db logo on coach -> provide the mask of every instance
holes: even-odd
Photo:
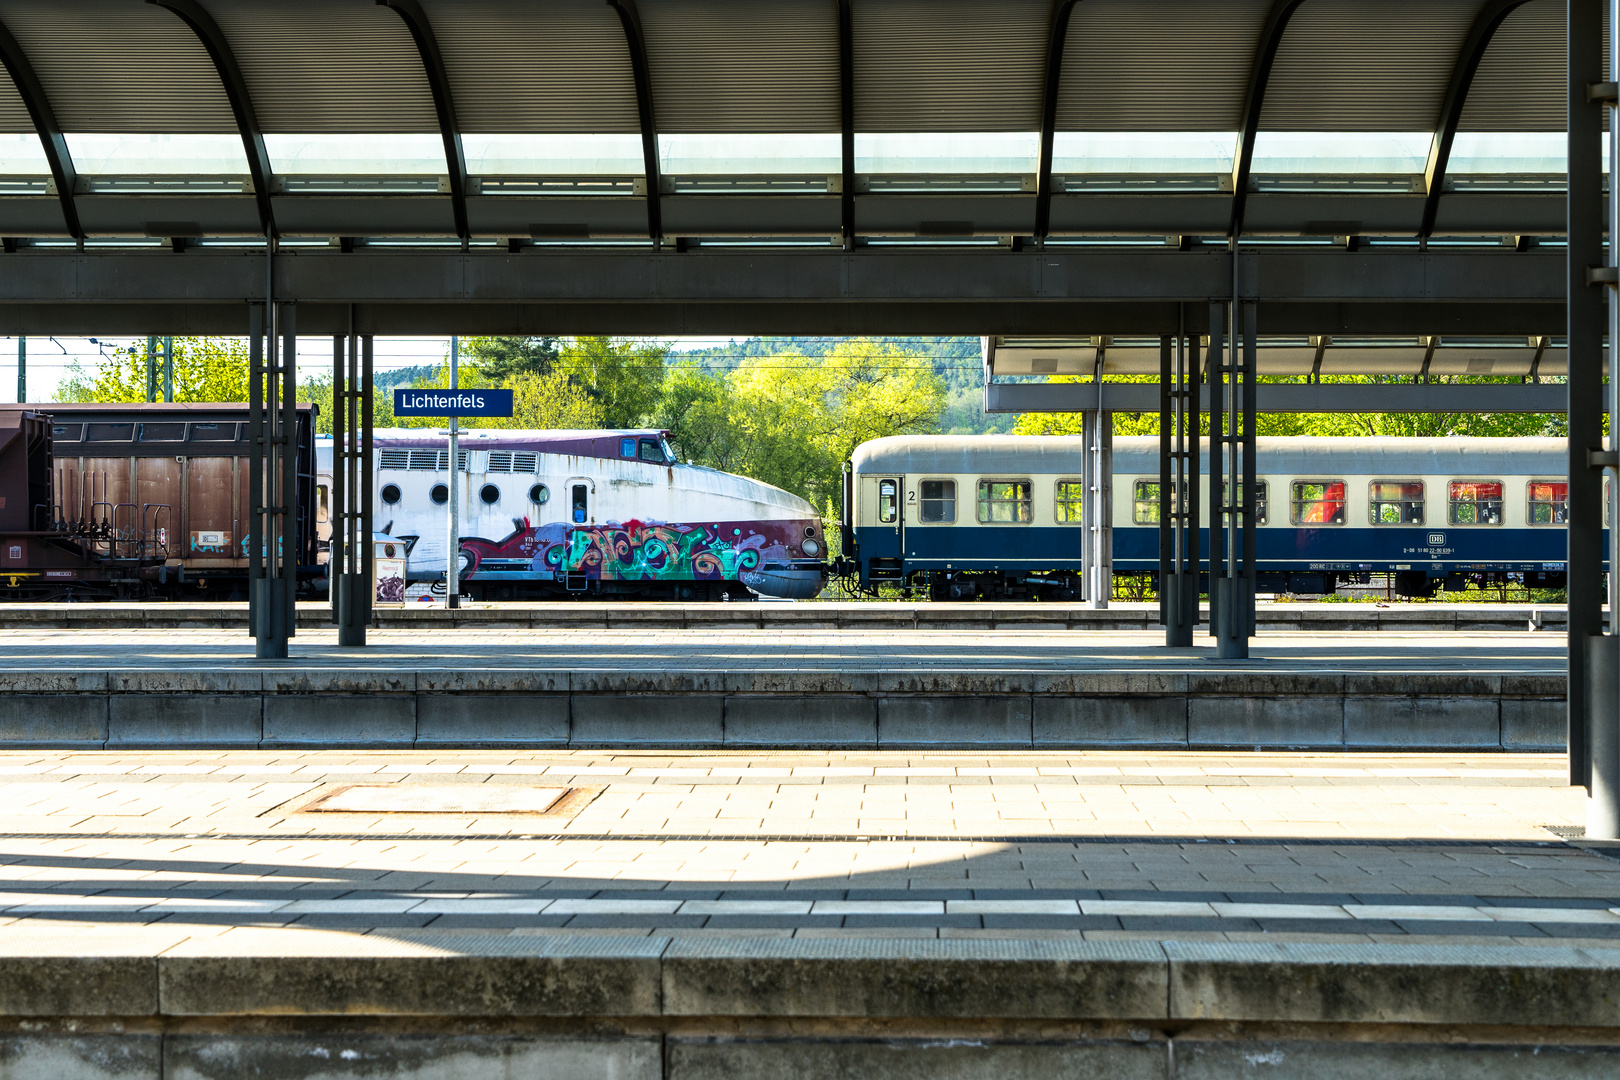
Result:
[[[1428,544],[1432,546],[1440,546],[1444,545],[1446,541],[1446,537],[1444,533],[1429,533],[1427,539]]]

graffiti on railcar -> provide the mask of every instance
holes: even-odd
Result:
[[[724,522],[695,524],[634,520],[582,527],[556,521],[536,528],[526,519],[514,519],[514,532],[498,542],[465,537],[460,544],[469,557],[464,573],[469,579],[482,571],[527,571],[541,579],[557,579],[567,575],[581,575],[591,580],[648,581],[677,580],[739,580],[769,563],[791,559],[786,541],[791,534],[792,522],[773,529],[771,523]]]

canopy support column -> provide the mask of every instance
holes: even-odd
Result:
[[[1231,306],[1218,302],[1211,305],[1210,406],[1210,634],[1216,638],[1218,656],[1223,659],[1247,659],[1255,624],[1254,502],[1255,498],[1255,402],[1256,314],[1254,302],[1239,302],[1235,296]],[[1222,347],[1222,325],[1229,310],[1232,314],[1230,349]],[[1241,332],[1243,340],[1240,353],[1236,338]]]
[[[372,412],[372,339],[354,334],[351,315],[350,334],[334,336],[332,522],[329,577],[333,619],[339,629],[339,646],[366,646],[367,629],[372,617],[373,583],[372,463],[373,457]]]
[[[1108,608],[1113,591],[1112,541],[1111,515],[1112,511],[1111,475],[1112,471],[1112,414],[1103,408],[1103,349],[1099,348],[1095,376],[1097,392],[1097,409],[1083,413],[1083,433],[1086,449],[1083,471],[1084,496],[1081,510],[1085,529],[1083,564],[1085,571],[1083,594],[1087,607],[1099,610]]]
[[[1165,626],[1167,647],[1192,647],[1199,611],[1200,545],[1199,514],[1199,339],[1186,335],[1184,330],[1173,339],[1168,335],[1161,337],[1160,473],[1160,565],[1158,586],[1161,622]]]
[[[259,659],[286,659],[289,639],[294,634],[298,547],[295,517],[297,502],[296,318],[294,304],[254,304],[250,306],[249,514],[249,623]]]
[[[1604,469],[1616,469],[1614,428],[1605,448],[1602,431],[1605,396],[1603,382],[1604,291],[1609,291],[1610,396],[1616,389],[1614,293],[1596,283],[1617,273],[1593,274],[1600,266],[1616,267],[1614,232],[1606,259],[1603,244],[1603,196],[1600,142],[1604,105],[1592,88],[1604,79],[1601,59],[1603,0],[1567,0],[1568,131],[1567,266],[1569,472],[1568,477],[1568,754],[1571,784],[1588,788],[1587,837],[1598,839],[1620,839],[1620,650],[1612,619],[1605,635],[1602,604],[1605,553],[1602,506]],[[1612,56],[1611,71],[1620,69],[1620,56]],[[1611,17],[1611,34],[1620,31]],[[1610,0],[1611,14],[1620,3]]]

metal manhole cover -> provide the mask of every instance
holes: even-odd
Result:
[[[502,785],[347,785],[329,791],[300,807],[301,812],[335,812],[381,814],[525,815],[572,816],[590,802],[597,792],[583,788],[541,787]]]

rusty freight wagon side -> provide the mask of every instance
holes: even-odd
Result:
[[[11,598],[131,598],[180,595],[243,596],[248,565],[249,489],[248,405],[242,404],[62,404],[37,406],[49,418],[45,468],[49,481],[48,526],[28,550],[22,577],[12,584],[9,566],[0,567],[0,596]],[[311,581],[318,575],[313,405],[298,408],[298,495],[296,509],[297,560],[302,576]],[[0,543],[0,555],[11,547]]]

